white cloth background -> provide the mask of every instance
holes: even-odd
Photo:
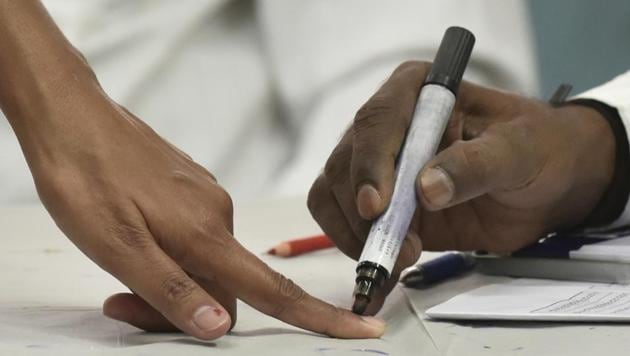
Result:
[[[467,27],[476,34],[477,43],[467,74],[469,79],[488,85],[535,95],[538,86],[527,11],[522,1],[483,0],[398,0],[301,0],[238,1],[220,0],[45,0],[45,4],[66,35],[86,56],[109,94],[151,125],[157,131],[214,173],[236,199],[305,193],[356,110],[400,62],[409,59],[431,59],[445,29],[452,24]],[[0,122],[0,202],[12,202],[36,199],[33,184],[16,141],[5,119]]]

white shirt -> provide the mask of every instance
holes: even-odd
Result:
[[[257,1],[201,0],[46,0],[45,4],[72,43],[86,55],[107,93],[212,172],[236,200],[272,194],[305,194],[337,141],[360,107],[399,63],[408,59],[432,59],[445,29],[451,25],[464,26],[476,34],[477,42],[466,76],[471,81],[535,96],[537,87],[533,48],[526,5],[521,1],[485,0],[343,0],[261,0]],[[36,199],[32,181],[15,139],[5,120],[0,122],[0,203]]]

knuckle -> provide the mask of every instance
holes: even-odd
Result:
[[[352,161],[350,169],[351,182],[354,189],[353,193],[357,195],[362,185],[367,184],[371,184],[381,191],[390,189],[391,179],[395,169],[395,164],[397,156],[397,152],[376,149],[370,150],[365,150]]]
[[[232,215],[234,210],[234,206],[233,201],[230,195],[223,189],[221,188],[217,190],[215,198],[223,213],[230,216]]]
[[[482,145],[476,144],[472,144],[470,145],[463,145],[462,151],[463,157],[468,165],[472,167],[485,166],[485,151]]]
[[[300,303],[306,296],[306,294],[303,289],[296,285],[291,279],[287,278],[280,273],[274,272],[273,279],[274,292],[277,297],[276,302],[272,308],[271,314],[276,317],[280,317],[292,307]]]
[[[398,96],[382,88],[381,91],[376,94],[357,111],[352,128],[353,142],[356,152],[362,155],[368,155],[379,154],[383,146],[388,147],[388,151],[399,145],[397,141],[402,139],[411,121],[413,107],[408,104]]]
[[[218,195],[214,195],[210,201],[211,207],[204,207],[200,209],[191,224],[189,233],[190,237],[197,239],[202,243],[210,242],[216,247],[227,248],[232,239],[231,233],[233,226],[232,215],[233,217],[233,207],[231,199],[228,194],[222,191]]]
[[[230,194],[221,187],[217,186],[212,193],[212,199],[218,210],[223,218],[231,218],[234,211],[234,203]]]
[[[218,182],[218,180],[216,176],[209,171],[204,167],[196,163],[195,163],[203,172],[209,179],[211,182],[217,184]]]
[[[133,223],[127,222],[113,221],[106,226],[107,233],[114,237],[117,241],[121,243],[126,247],[133,249],[143,249],[147,247],[151,244],[151,240],[147,232],[144,228]]]
[[[493,157],[492,150],[486,144],[478,144],[468,145],[462,144],[460,147],[462,156],[464,163],[467,168],[467,173],[468,173],[478,180],[482,180],[489,175],[492,164]]]
[[[352,148],[351,144],[345,143],[340,143],[335,149],[327,161],[324,168],[324,172],[326,179],[332,182],[342,182],[349,178],[349,170],[352,158]]]
[[[218,220],[217,218],[211,215],[207,215],[202,220],[196,234],[195,235],[205,242],[210,242],[216,251],[226,251],[234,240],[227,230],[223,222]]]
[[[348,220],[348,222],[353,233],[355,238],[362,243],[366,241],[371,225],[371,221],[364,220],[358,216],[358,212],[352,214],[357,216],[356,217]]]
[[[178,184],[188,184],[192,185],[194,181],[190,174],[188,172],[181,170],[178,169],[170,171],[170,178],[175,182]]]
[[[320,175],[315,181],[311,187],[308,194],[307,201],[307,206],[309,211],[315,220],[317,220],[321,204],[321,198],[326,192],[327,188],[324,176]]]
[[[92,193],[96,190],[94,186],[100,182],[88,182],[71,170],[65,167],[46,167],[46,174],[38,175],[33,175],[34,182],[37,190],[38,196],[54,217],[58,211],[76,211],[92,204],[96,198]],[[76,193],[81,190],[81,194]]]
[[[159,288],[162,294],[170,304],[180,303],[190,298],[193,294],[196,287],[194,282],[189,278],[178,273],[172,273],[165,278],[161,283]]]
[[[209,171],[203,166],[193,160],[191,156],[180,150],[176,146],[172,146],[177,152],[181,154],[196,171],[199,175],[200,173],[203,178],[204,185],[208,181],[213,183],[217,183],[217,178]],[[174,171],[175,175],[176,174],[182,171]]]
[[[391,128],[398,129],[402,127],[406,128],[407,124],[406,116],[400,105],[394,105],[393,100],[387,92],[380,92],[375,95],[357,111],[354,120],[353,131],[354,139],[367,140],[371,141],[373,139],[367,133],[375,132],[380,133],[382,129]]]
[[[413,72],[414,73],[420,70],[426,70],[430,67],[430,63],[425,61],[412,60],[408,60],[403,62],[395,69],[395,73],[409,73]]]
[[[393,77],[401,78],[405,80],[409,80],[416,84],[420,84],[423,80],[425,76],[429,71],[432,63],[425,61],[409,60],[400,64],[395,70],[392,76]]]

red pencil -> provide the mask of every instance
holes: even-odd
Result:
[[[270,249],[267,253],[283,257],[291,257],[306,253],[328,248],[336,246],[326,235],[317,235],[315,236],[286,241],[279,244]]]

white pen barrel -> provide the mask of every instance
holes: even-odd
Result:
[[[366,261],[378,264],[391,273],[410,225],[412,218],[417,206],[417,201],[415,185],[416,177],[424,165],[435,155],[451,114],[455,101],[455,96],[450,90],[443,86],[434,84],[427,84],[422,89],[417,102],[412,122],[402,151],[399,156],[395,179],[395,186],[391,202],[384,213],[374,222],[367,238],[359,263]]]

